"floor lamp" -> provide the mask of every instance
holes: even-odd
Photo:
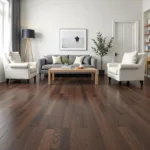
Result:
[[[35,31],[30,29],[23,29],[22,32],[22,39],[26,39],[25,53],[24,58],[25,63],[27,61],[27,57],[29,60],[30,57],[30,53],[31,55],[32,61],[34,61],[33,56],[32,50],[31,41],[30,39],[35,38]]]

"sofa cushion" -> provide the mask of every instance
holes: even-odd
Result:
[[[84,55],[83,64],[91,65],[90,64],[91,56],[87,56],[89,55],[85,56]]]
[[[42,69],[45,70],[52,68],[59,68],[63,66],[63,64],[46,64],[48,65],[44,65],[43,64]]]
[[[118,67],[110,67],[108,71],[110,72],[108,73],[111,73],[115,75],[119,74],[118,73]]]
[[[61,60],[63,64],[66,64],[64,63],[69,64],[69,56],[67,55],[61,55]]]
[[[46,55],[48,56],[44,56],[45,60],[46,60],[46,64],[53,64],[52,56],[50,55]]]

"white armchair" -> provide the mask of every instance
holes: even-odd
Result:
[[[37,71],[37,63],[35,62],[21,62],[21,60],[20,56],[18,52],[10,52],[9,55],[5,54],[3,54],[3,58],[2,56],[4,69],[5,74],[5,78],[8,84],[9,80],[10,79],[25,79],[29,82],[30,79],[34,77],[34,81],[36,81]]]
[[[137,80],[140,81],[142,87],[143,85],[144,78],[145,66],[145,60],[146,58],[145,53],[138,53],[137,63],[135,64],[129,64],[113,63],[108,63],[107,66],[108,75],[109,79],[109,83],[111,83],[111,78],[115,79],[115,80],[119,81],[120,86],[121,85],[121,81],[127,81],[128,86],[130,82],[128,81],[133,81]]]

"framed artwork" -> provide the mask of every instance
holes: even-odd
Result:
[[[71,29],[60,29],[60,50],[67,51],[83,51],[87,50],[87,30],[85,29],[73,29],[69,28]]]

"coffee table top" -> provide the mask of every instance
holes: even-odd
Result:
[[[52,68],[48,70],[51,72],[97,72],[98,70],[99,69],[91,68],[77,69],[75,68],[71,69],[65,68]]]

